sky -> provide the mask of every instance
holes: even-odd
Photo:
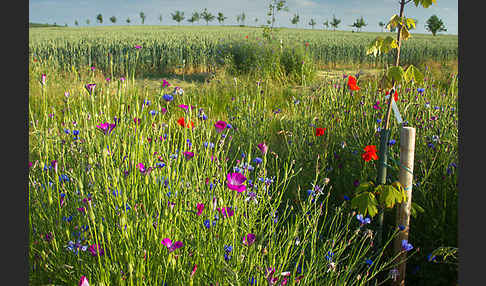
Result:
[[[116,25],[126,25],[126,19],[130,17],[131,25],[141,25],[140,11],[146,15],[145,25],[178,25],[172,18],[170,14],[177,10],[183,11],[185,18],[181,25],[191,25],[187,20],[195,11],[200,12],[205,8],[214,15],[221,11],[227,18],[224,25],[237,25],[236,16],[244,12],[246,16],[245,25],[264,25],[270,0],[78,0],[29,0],[29,22],[74,26],[75,19],[82,26],[87,26],[86,19],[90,20],[89,26],[99,26],[96,20],[96,15],[100,13],[103,15],[103,25],[114,25],[108,19],[114,15],[117,19]],[[352,30],[351,25],[361,16],[367,24],[361,31],[378,32],[382,30],[378,24],[380,21],[387,22],[393,14],[399,14],[399,0],[286,0],[289,12],[281,11],[277,16],[276,26],[283,27],[295,27],[290,21],[294,14],[299,14],[300,21],[297,27],[312,29],[308,22],[313,19],[317,22],[315,29],[322,29],[324,21],[333,19],[333,15],[342,20],[337,30]],[[405,17],[417,19],[417,27],[411,33],[430,33],[425,28],[425,23],[430,16],[437,15],[444,23],[447,31],[439,34],[458,34],[458,0],[438,0],[428,8],[417,7],[411,2],[405,6]],[[219,25],[216,19],[209,25]],[[206,25],[202,19],[197,25]],[[159,21],[159,15],[162,15],[162,22]],[[259,19],[256,23],[255,18]]]

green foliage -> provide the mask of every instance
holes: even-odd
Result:
[[[396,39],[390,36],[388,36],[384,38],[378,35],[368,47],[367,50],[367,55],[371,54],[376,57],[377,56],[381,54],[385,54],[392,50],[393,49],[398,47]]]
[[[417,217],[420,213],[424,213],[425,211],[420,205],[414,202],[412,202],[411,205],[411,216],[415,218],[417,218]]]
[[[361,18],[356,19],[356,20],[351,26],[351,27],[355,27],[357,30],[358,33],[361,29],[361,28],[366,26],[367,25],[364,20],[362,16]]]
[[[402,187],[399,185],[391,185],[386,184],[388,185],[380,185],[376,187],[374,191],[376,192],[378,196],[378,200],[380,204],[383,208],[392,208],[397,204],[401,203],[406,200],[406,194]]]
[[[427,8],[434,3],[436,3],[436,0],[413,0],[415,5],[415,6],[419,7],[417,6],[421,5],[425,8]]]
[[[393,67],[389,67],[387,71],[387,78],[396,82],[400,82],[404,77],[405,72],[404,71],[402,67],[398,66],[391,66]]]
[[[426,22],[426,26],[425,24],[426,30],[430,31],[434,37],[438,32],[447,31],[444,24],[442,20],[437,17],[436,15],[432,15]]]
[[[372,192],[363,192],[358,194],[353,198],[351,200],[351,208],[353,208],[357,209],[358,213],[363,214],[361,215],[366,216],[368,213],[370,217],[371,217],[375,216],[378,212],[378,203],[375,196]]]
[[[403,75],[405,80],[405,81],[410,82],[412,81],[418,85],[422,85],[424,81],[424,76],[422,72],[419,69],[412,65],[410,65],[407,69]]]

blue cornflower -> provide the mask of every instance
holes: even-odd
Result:
[[[232,256],[228,255],[228,253],[224,253],[224,257],[225,261],[227,261],[231,259],[231,257]]]
[[[262,162],[263,160],[261,159],[263,158],[257,157],[253,159],[253,162],[257,164],[263,163]]]
[[[417,91],[418,93],[423,94],[423,93],[425,90],[425,88],[418,88]]]
[[[363,215],[359,214],[356,217],[360,222],[362,225],[367,224],[369,224],[371,221],[369,217],[363,218]]]
[[[165,167],[165,164],[161,162],[157,162],[156,165],[158,168],[162,168]]]
[[[224,245],[224,248],[225,252],[229,252],[228,253],[232,251],[232,246],[228,245]]]
[[[252,285],[256,284],[256,279],[253,277],[252,276],[249,280],[250,285]]]
[[[315,196],[315,191],[311,189],[310,189],[306,191],[308,196]]]
[[[437,260],[436,256],[432,255],[432,253],[430,253],[429,255],[428,253],[427,260],[429,262],[437,261]]]
[[[411,245],[408,241],[409,240],[404,239],[403,241],[402,239],[401,247],[402,245],[402,250],[409,251],[413,249],[412,243]]]
[[[79,130],[73,130],[73,135],[77,136],[78,134],[79,136]]]
[[[146,100],[145,98],[143,105],[145,105],[149,106],[151,102],[149,101],[151,100]]]
[[[346,201],[349,201],[350,199],[347,195],[343,195],[343,199]]]
[[[209,229],[210,227],[210,221],[211,220],[207,219],[206,220],[205,219],[203,223],[205,227]]]
[[[68,182],[70,181],[69,177],[65,174],[61,174],[59,177],[59,182]]]
[[[70,134],[70,130],[65,128],[64,131],[66,134]]]
[[[171,95],[169,94],[165,94],[164,93],[163,98],[166,102],[169,102],[173,100],[175,98]]]
[[[368,265],[369,268],[373,263],[374,262],[370,259],[366,259],[365,263]]]
[[[376,120],[378,124],[382,122],[382,120],[380,119],[376,119]]]
[[[400,224],[398,226],[400,230],[401,231],[405,230],[405,226],[404,226]]]
[[[330,261],[331,263],[332,259],[332,258],[334,254],[332,251],[328,251],[327,255],[325,256],[326,260]]]
[[[62,219],[67,222],[71,222],[73,218],[73,217],[71,214],[69,217],[65,217],[65,215]]]
[[[391,146],[395,144],[396,144],[396,140],[395,139],[391,139],[390,141],[389,139],[388,145]]]
[[[229,123],[228,122],[226,128],[231,129],[234,127]]]
[[[151,115],[156,115],[157,113],[157,111],[156,110],[152,110],[148,113]]]

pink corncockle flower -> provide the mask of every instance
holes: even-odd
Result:
[[[263,155],[267,153],[268,149],[268,147],[265,143],[261,143],[257,145],[260,150],[261,151]]]
[[[255,234],[250,233],[246,235],[243,240],[243,244],[247,246],[249,246],[253,244],[255,242],[256,238]]]
[[[116,123],[113,123],[113,124],[105,122],[105,123],[100,124],[96,126],[96,127],[106,135],[106,134],[110,134],[115,127],[116,127]]]
[[[92,65],[90,69],[92,70],[90,71],[95,71],[96,68],[93,66]]]
[[[92,83],[88,84],[86,84],[85,87],[86,89],[89,93],[90,94],[93,92],[96,86],[96,84]]]
[[[224,207],[222,208],[217,208],[217,209],[221,214],[224,217],[222,218],[228,217],[228,218],[234,215],[234,210],[230,207]]]
[[[119,80],[123,83],[126,79],[125,77],[121,77]]]
[[[83,277],[82,275],[78,284],[78,286],[89,286],[88,280],[86,276],[83,275]]]
[[[374,109],[377,110],[381,109],[380,105],[379,107],[380,102],[378,101],[376,101],[376,102],[373,106]]]
[[[197,268],[197,264],[195,264],[192,270],[191,275],[191,279],[193,277],[196,272]]]
[[[140,124],[141,120],[140,118],[136,118],[135,116],[134,121],[136,124]]]
[[[179,248],[180,248],[184,245],[183,244],[181,241],[177,241],[173,243],[171,239],[169,238],[164,238],[161,242],[163,245],[167,247],[169,252],[172,252]]]
[[[29,168],[31,168],[33,164],[33,163],[29,161]]]
[[[278,282],[278,278],[276,277],[274,277],[275,270],[276,269],[272,267],[265,269],[265,276],[269,284],[270,285],[274,285]]]
[[[179,105],[177,106],[183,109],[188,110],[189,106],[188,105],[180,104],[182,105]]]
[[[162,114],[163,114],[167,113],[167,109],[163,107],[161,109]]]
[[[242,174],[240,173],[228,173],[227,178],[227,184],[228,188],[232,190],[236,190],[239,194],[240,193],[246,190],[246,186],[242,184],[245,182],[247,178]]]
[[[85,212],[86,214],[86,208],[84,207],[79,207],[81,208],[77,208],[77,209],[79,212],[84,214]]]
[[[215,122],[215,125],[217,132],[221,132],[227,127],[227,123],[224,121],[220,121],[222,120]]]
[[[100,256],[104,255],[104,251],[98,244],[94,244],[90,246],[89,246],[88,250],[91,252],[92,256],[100,255]]]
[[[187,160],[188,160],[194,157],[194,153],[192,152],[187,151],[183,152],[183,154]]]
[[[139,45],[136,45],[135,47],[137,50],[143,48]]]
[[[46,85],[47,77],[46,79],[46,74],[42,74],[41,77],[40,82],[42,86]]]
[[[162,88],[171,86],[169,82],[167,80],[163,79]]]
[[[197,214],[199,217],[202,213],[204,208],[204,204],[197,203],[197,206],[196,207],[198,211],[197,210]]]
[[[107,82],[110,82],[111,80],[108,76],[106,79]]]

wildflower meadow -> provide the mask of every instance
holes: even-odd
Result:
[[[399,124],[393,113],[390,122],[386,184],[398,181],[401,127],[408,126],[416,128],[412,207],[408,239],[399,242],[402,248],[400,253],[393,252],[393,243],[405,228],[395,223],[395,207],[386,209],[387,201],[381,197],[364,212],[353,200],[377,181],[380,152],[380,131],[385,120],[390,89],[381,85],[382,71],[375,73],[350,60],[331,69],[332,76],[324,74],[317,55],[327,48],[316,33],[289,34],[279,30],[275,39],[255,38],[252,43],[245,38],[247,28],[227,27],[223,32],[242,39],[212,47],[210,71],[189,67],[176,70],[158,59],[153,66],[149,56],[167,43],[154,37],[155,26],[145,36],[127,41],[106,37],[82,38],[75,29],[36,28],[29,46],[29,97],[28,101],[29,143],[28,181],[29,281],[34,285],[385,285],[397,280],[398,255],[407,253],[407,285],[455,285],[457,273],[458,72],[450,63],[458,60],[453,57],[446,62],[419,56],[424,61],[414,63],[423,73],[423,82],[403,81],[395,85],[394,100],[402,120]],[[180,30],[173,28],[171,36],[182,42],[198,30],[185,27]],[[204,63],[205,53],[196,54],[178,54],[192,63]],[[278,37],[301,37],[295,43],[281,42]],[[101,33],[94,28],[80,28],[86,34]],[[193,39],[188,48],[209,43]],[[216,43],[220,35],[207,33]],[[377,222],[380,214],[384,216],[382,226]],[[345,41],[354,42],[350,32]],[[57,41],[48,41],[55,33]]]

